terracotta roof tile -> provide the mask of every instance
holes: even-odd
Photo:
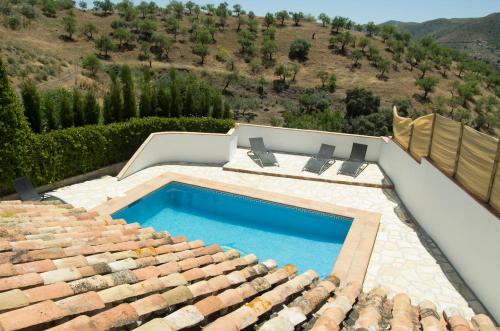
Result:
[[[415,306],[406,294],[401,293],[389,299],[382,289],[375,289],[368,293],[361,293],[361,284],[351,283],[339,287],[340,280],[332,276],[320,281],[314,271],[308,271],[299,275],[295,266],[286,265],[279,268],[272,259],[259,263],[255,255],[240,256],[236,250],[223,251],[219,245],[205,246],[202,240],[187,241],[184,236],[172,237],[166,231],[156,232],[151,228],[141,228],[138,223],[127,224],[124,220],[114,220],[108,215],[100,215],[63,204],[9,202],[0,202],[0,213],[7,210],[12,217],[0,218],[0,330],[36,329],[97,331],[123,327],[127,329],[136,327],[142,331],[163,330],[168,331],[202,327],[206,330],[238,330],[249,328],[266,331],[303,329],[308,330],[378,330],[388,328],[395,331],[448,331],[496,331],[491,320],[486,315],[478,315],[468,322],[456,311],[437,312],[435,304],[424,301]]]

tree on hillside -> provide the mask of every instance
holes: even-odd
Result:
[[[304,19],[304,13],[302,12],[293,12],[291,15],[293,21],[295,26],[299,26],[300,25],[300,21]]]
[[[348,20],[347,18],[339,16],[337,16],[333,18],[330,23],[332,32],[339,33],[339,31],[345,27]]]
[[[236,4],[234,5],[233,6],[233,13],[234,13],[236,17],[240,17],[242,14],[242,6],[240,4]]]
[[[437,57],[436,57],[434,61],[439,68],[442,76],[443,78],[447,78],[447,73],[450,69],[452,64],[452,58],[449,56],[445,55],[441,55]]]
[[[267,29],[268,29],[273,25],[275,24],[275,18],[273,14],[271,13],[267,13],[264,18],[264,22]]]
[[[141,12],[142,18],[143,19],[145,19],[149,11],[149,6],[148,2],[142,0],[136,8]]]
[[[167,30],[172,33],[173,33],[175,42],[177,39],[177,35],[181,27],[180,22],[175,16],[169,16],[166,23],[167,27]]]
[[[332,39],[337,40],[340,45],[340,47],[339,52],[342,54],[346,54],[347,50],[347,46],[353,42],[354,40],[355,42],[355,36],[350,33],[349,31],[346,31],[341,34],[337,36],[332,37]]]
[[[236,82],[238,81],[240,77],[238,71],[232,71],[228,73],[225,80],[225,84],[224,87],[222,91],[224,93],[232,82]]]
[[[320,13],[318,17],[318,19],[322,22],[322,26],[325,27],[330,24],[331,20],[329,16],[328,15],[324,13]]]
[[[370,41],[369,39],[365,37],[361,37],[359,41],[358,42],[358,46],[363,53],[365,52],[366,47],[370,46]]]
[[[242,26],[247,24],[248,22],[247,18],[245,16],[241,15],[237,17],[237,27],[236,32],[240,32]]]
[[[163,59],[164,55],[168,61],[169,58],[169,54],[172,48],[172,42],[165,34],[161,33],[154,33],[152,37],[152,41],[154,46],[154,49],[160,61]]]
[[[426,74],[431,68],[431,64],[427,61],[424,61],[417,65],[417,68],[421,71],[421,75],[420,78],[424,78]]]
[[[372,92],[367,90],[363,88],[355,88],[347,91],[345,100],[346,106],[346,118],[352,118],[364,115],[368,115],[377,111],[380,106],[380,97],[376,96]]]
[[[211,38],[211,37],[210,33],[206,27],[200,27],[198,30],[195,45],[193,45],[192,50],[193,54],[200,56],[201,60],[201,65],[204,65],[204,62],[207,55],[208,57],[209,52],[208,43],[210,42]]]
[[[278,51],[278,47],[277,42],[267,37],[264,37],[261,50],[262,55],[264,56],[269,63],[272,63],[273,59],[273,54],[274,54]]]
[[[129,66],[125,64],[121,67],[120,77],[122,85],[123,107],[123,117],[125,120],[136,116],[136,111],[137,113],[136,107],[135,92],[134,83],[132,77],[131,71]]]
[[[355,50],[350,53],[350,57],[352,60],[351,69],[357,68],[361,66],[360,61],[363,57],[363,55],[364,55],[362,51],[358,49]]]
[[[86,23],[82,26],[82,33],[87,39],[89,41],[93,39],[93,35],[98,32],[97,28],[94,23],[90,22]]]
[[[113,12],[114,8],[114,4],[110,1],[112,0],[106,0],[100,1],[98,0],[93,2],[95,10],[101,10],[104,14],[105,15],[109,15]]]
[[[42,114],[40,106],[40,96],[35,84],[32,80],[28,80],[24,81],[21,87],[21,94],[24,107],[24,113],[28,121],[31,128],[34,132],[39,133],[42,131]]]
[[[175,15],[177,19],[181,19],[183,17],[184,13],[184,5],[182,2],[173,0],[175,1],[171,1],[168,6],[170,7],[175,14]]]
[[[296,39],[290,44],[289,57],[291,59],[296,59],[300,61],[306,61],[308,57],[309,52],[311,45],[310,43],[303,39]]]
[[[329,76],[328,72],[324,71],[326,70],[321,70],[317,73],[316,77],[320,79],[321,83],[321,87],[322,89],[325,88],[325,85],[328,80]]]
[[[416,80],[415,85],[421,89],[424,93],[422,97],[424,101],[428,99],[428,95],[429,93],[433,93],[438,83],[437,79],[433,77],[425,77]]]
[[[382,27],[382,31],[381,35],[384,43],[394,35],[397,31],[396,27],[394,25],[388,24],[384,24]]]
[[[289,68],[288,70],[289,70],[292,76],[292,82],[295,82],[296,78],[296,76],[300,70],[300,66],[296,63],[292,63]]]
[[[103,57],[102,53],[104,52],[104,57],[108,59],[108,52],[113,51],[115,48],[111,40],[108,36],[100,36],[95,42],[95,47],[98,51],[100,56]]]
[[[118,49],[123,49],[124,44],[128,44],[132,39],[133,38],[131,33],[127,30],[123,28],[119,28],[113,32],[113,37],[119,41]]]
[[[389,60],[382,57],[380,57],[377,61],[376,65],[379,72],[378,77],[378,78],[382,80],[387,78],[387,74],[389,70],[391,62]]]
[[[87,70],[88,70],[91,76],[95,77],[98,72],[101,68],[102,67],[101,62],[98,58],[94,53],[91,53],[84,58],[82,62],[82,67]]]
[[[239,33],[238,38],[238,42],[240,46],[240,53],[244,55],[251,52],[248,50],[251,49],[254,44],[255,38],[255,34],[248,30],[244,30]]]
[[[285,10],[284,10],[277,12],[275,15],[276,19],[280,21],[280,25],[283,26],[285,26],[285,21],[290,18],[290,17],[287,11]]]
[[[290,73],[287,67],[283,64],[279,64],[275,69],[274,74],[279,77],[282,83],[285,84],[286,84],[286,78],[290,76]]]
[[[152,67],[151,50],[151,46],[149,43],[145,42],[142,42],[140,46],[140,59],[149,62],[149,66],[150,68]]]
[[[335,74],[331,74],[328,79],[328,90],[330,93],[334,93],[336,90],[336,86],[337,78]]]
[[[188,10],[188,15],[191,16],[194,8],[197,5],[192,1],[187,1],[185,5],[185,6]]]
[[[76,20],[73,12],[71,10],[69,13],[62,18],[62,21],[65,32],[67,32],[68,36],[67,36],[69,40],[73,40],[73,35],[76,31]]]
[[[223,32],[225,31],[226,21],[227,23],[227,17],[229,16],[229,12],[227,6],[228,6],[227,3],[221,3],[217,8],[216,13],[218,17],[219,21],[218,25],[220,30]]]
[[[366,26],[366,30],[369,37],[372,37],[380,31],[380,27],[373,22],[368,22]]]

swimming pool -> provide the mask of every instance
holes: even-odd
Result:
[[[113,214],[113,218],[123,218],[129,222],[138,221],[143,227],[152,225],[157,231],[166,230],[174,236],[183,234],[190,240],[201,239],[207,244],[218,244],[227,249],[234,248],[243,254],[254,253],[262,261],[272,257],[280,266],[291,262],[301,271],[315,269],[321,277],[327,276],[331,271],[352,223],[352,219],[336,215],[323,213],[247,197],[225,192],[178,182],[172,182]]]

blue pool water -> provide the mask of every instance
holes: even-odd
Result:
[[[184,234],[189,240],[202,239],[207,245],[216,243],[227,249],[234,248],[242,254],[255,253],[261,262],[272,257],[280,266],[292,262],[301,272],[310,269],[315,269],[322,278],[330,273],[351,225],[351,219],[273,203],[200,187],[174,182],[154,192],[114,214],[113,218],[122,218],[130,222],[138,221],[143,227],[152,226],[158,231],[166,230],[174,236]]]

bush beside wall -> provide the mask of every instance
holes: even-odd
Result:
[[[24,169],[20,169],[18,164],[12,163],[12,171],[4,172],[18,176],[25,174],[30,178],[35,186],[43,185],[92,171],[108,165],[128,160],[138,148],[151,133],[165,131],[180,131],[203,132],[225,133],[235,125],[233,120],[207,118],[169,118],[150,117],[146,118],[137,118],[124,122],[105,125],[92,125],[58,130],[43,134],[29,134],[26,140],[26,145],[27,152],[22,163]],[[6,178],[2,176],[0,184],[0,195],[5,195],[13,192],[11,185],[12,178]]]

